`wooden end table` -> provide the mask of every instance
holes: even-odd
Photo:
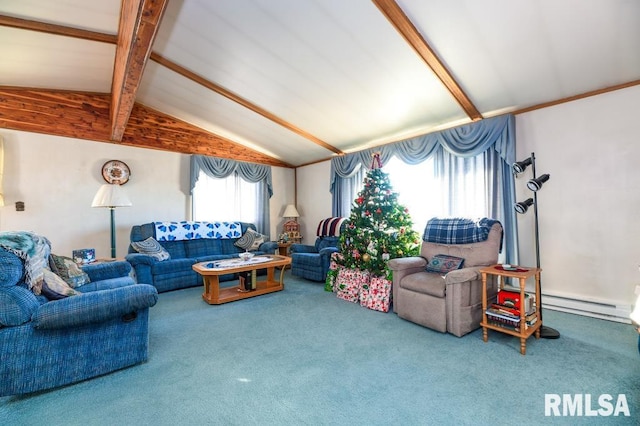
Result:
[[[540,338],[540,329],[542,326],[541,309],[540,302],[541,298],[540,277],[541,268],[514,266],[515,270],[504,270],[501,265],[493,265],[479,269],[482,276],[482,310],[483,315],[481,325],[483,329],[483,338],[484,342],[488,342],[488,330],[494,330],[520,338],[520,351],[522,355],[526,355],[526,340],[534,333],[536,338]],[[535,314],[537,318],[536,322],[530,326],[526,327],[526,314],[525,309],[520,308],[520,323],[519,330],[515,330],[489,323],[486,314],[488,305],[487,298],[487,275],[493,275],[498,277],[499,283],[499,290],[504,289],[504,278],[515,278],[519,281],[520,299],[521,303],[524,304],[525,298],[525,285],[528,278],[535,278]]]
[[[291,264],[291,258],[285,256],[275,255],[261,255],[254,258],[270,258],[270,260],[257,263],[243,262],[238,258],[236,264],[228,263],[222,267],[214,267],[214,262],[203,262],[192,265],[192,269],[198,273],[203,277],[204,289],[202,297],[208,304],[221,304],[283,290],[284,288],[284,266]],[[251,271],[252,279],[256,279],[256,289],[249,291],[241,291],[240,285],[220,288],[219,276],[233,273]],[[266,280],[258,281],[256,277],[259,269],[267,269],[267,276]],[[275,281],[275,269],[281,267],[279,281]]]
[[[289,241],[285,242],[278,242],[278,254],[282,256],[290,256],[289,250],[290,246],[295,242]],[[291,268],[291,265],[288,265],[283,268],[287,269]]]
[[[278,242],[278,254],[282,256],[288,256],[289,254],[289,247],[294,243],[290,241],[288,242]]]

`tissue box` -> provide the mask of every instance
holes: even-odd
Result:
[[[80,249],[72,251],[72,258],[76,264],[83,264],[90,263],[95,261],[95,249]]]

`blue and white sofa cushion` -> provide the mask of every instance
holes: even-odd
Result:
[[[166,241],[189,240],[206,238],[217,239],[223,239],[240,238],[242,235],[242,224],[239,222],[214,222],[192,221],[183,221],[175,222],[154,222],[157,241]]]

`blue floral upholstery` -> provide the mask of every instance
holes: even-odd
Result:
[[[2,351],[2,360],[0,364],[0,396],[30,393],[73,383],[120,369],[145,361],[148,356],[148,310],[156,303],[158,295],[155,287],[144,284],[135,284],[130,276],[131,266],[124,261],[85,266],[84,270],[93,281],[78,288],[81,294],[50,302],[43,296],[37,296],[24,285],[23,263],[15,254],[0,248],[0,347]]]
[[[133,266],[138,282],[148,283],[154,285],[158,291],[162,292],[203,285],[202,277],[191,268],[193,264],[201,262],[225,259],[236,257],[244,250],[235,245],[239,238],[213,238],[181,239],[170,241],[157,241],[170,255],[170,259],[161,261],[151,256],[139,253],[130,245],[126,260]],[[130,242],[141,241],[151,237],[157,240],[156,235],[157,223],[153,222],[131,227]],[[261,244],[255,254],[273,254],[277,249],[277,242],[268,241]],[[241,226],[242,235],[249,229],[256,230],[255,225],[250,223],[238,222]],[[238,278],[236,274],[227,274],[219,277],[220,281],[226,281]],[[198,222],[189,222],[193,224]]]
[[[313,246],[301,244],[292,244],[290,248],[292,261],[291,267],[292,274],[312,281],[325,282],[330,262],[331,254],[338,251],[340,230],[344,229],[346,222],[343,218],[329,218],[321,221],[317,229],[318,236]],[[338,224],[338,226],[328,226],[333,225]]]

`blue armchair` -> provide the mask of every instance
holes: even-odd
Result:
[[[0,365],[0,396],[30,393],[69,384],[107,373],[145,361],[148,355],[148,309],[157,302],[157,291],[152,285],[136,284],[130,276],[131,266],[124,261],[85,266],[84,270],[92,281],[75,289],[81,294],[50,301],[43,295],[36,295],[25,285],[25,268],[23,260],[10,251],[0,248],[0,347],[2,351],[2,361]]]
[[[340,230],[344,228],[346,222],[345,218],[337,217],[321,220],[318,226],[316,234],[317,238],[314,245],[292,244],[290,248],[292,261],[291,265],[292,275],[299,276],[306,279],[314,281],[325,282],[332,253],[338,252]]]

